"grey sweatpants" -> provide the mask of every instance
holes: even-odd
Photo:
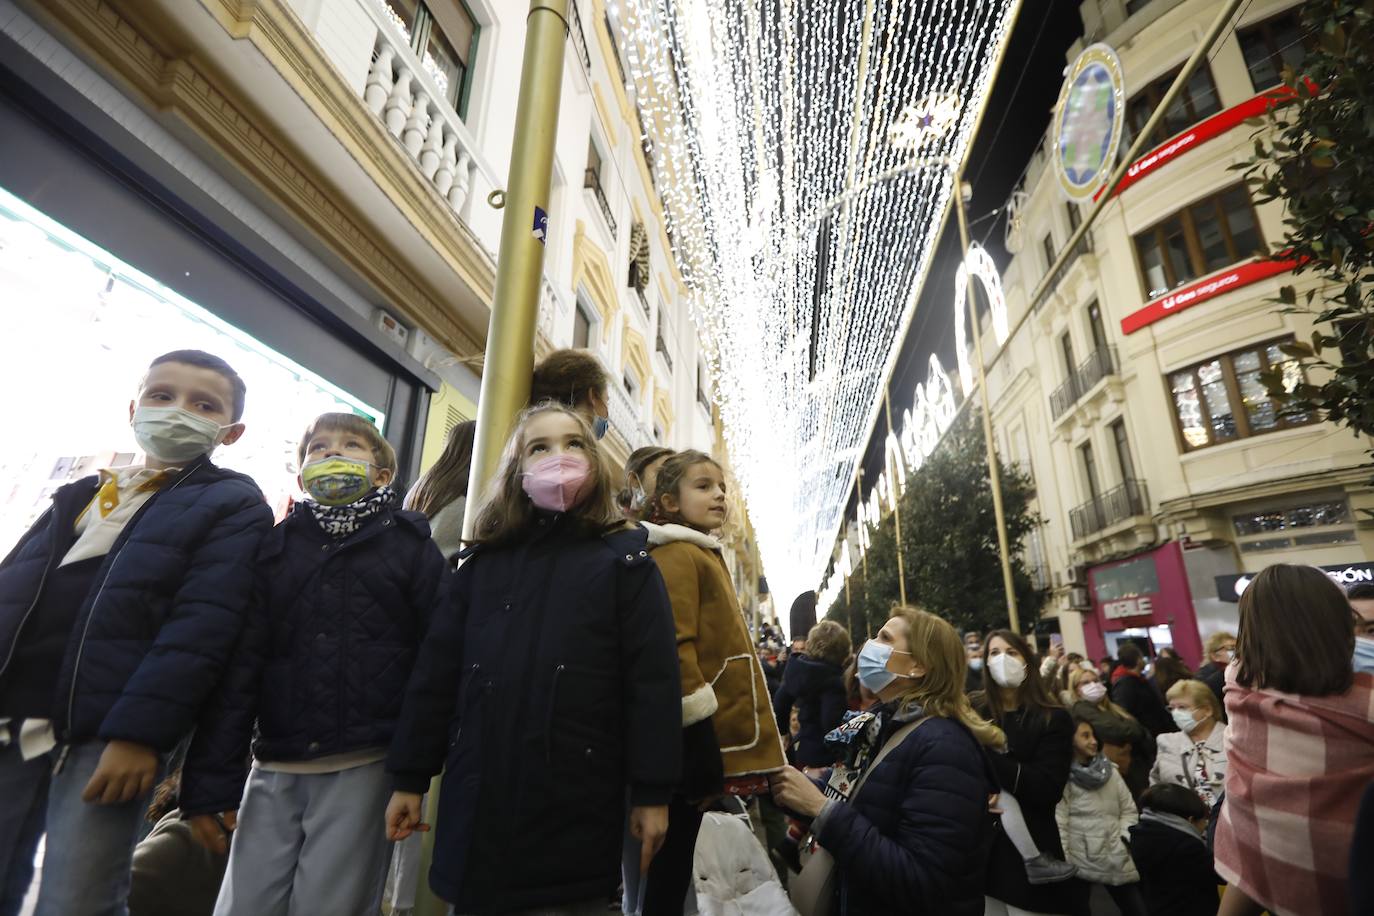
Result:
[[[240,808],[226,872],[214,912],[216,916],[375,916],[379,913],[391,846],[385,835],[385,813],[391,786],[382,762],[332,773],[303,775],[252,769]]]

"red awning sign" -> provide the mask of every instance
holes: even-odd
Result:
[[[1208,118],[1182,134],[1172,138],[1139,159],[1130,166],[1114,194],[1118,193],[1187,152],[1227,132],[1251,118],[1260,117],[1277,104],[1296,95],[1292,88],[1281,87],[1263,92],[1242,103]],[[1094,196],[1095,200],[1102,195],[1100,190]]]
[[[1122,332],[1127,335],[1173,314],[1204,302],[1210,299],[1279,274],[1293,270],[1298,264],[1298,259],[1267,259],[1247,262],[1173,291],[1151,301],[1142,308],[1124,317],[1121,322]]]

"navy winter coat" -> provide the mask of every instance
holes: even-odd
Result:
[[[308,505],[302,503],[263,540],[249,618],[225,679],[208,706],[185,762],[180,801],[183,812],[190,815],[237,809],[246,782],[249,739],[253,737],[252,756],[267,762],[299,761],[389,745],[421,639],[444,593],[449,569],[422,513],[385,508],[350,536],[337,540],[320,529]]]
[[[783,674],[782,683],[773,698],[774,714],[780,728],[787,729],[792,706],[798,706],[800,730],[795,747],[795,764],[800,767],[825,767],[835,763],[835,755],[824,748],[824,738],[827,733],[840,725],[848,706],[842,668],[798,653],[790,659]]]
[[[1021,709],[1006,712],[998,723],[1007,737],[1008,753],[988,755],[1000,786],[1017,798],[1028,828],[1041,853],[1060,859],[1064,858],[1055,812],[1064,794],[1073,753],[1074,720],[1066,710],[1055,708],[1046,713]],[[1007,904],[1038,913],[1088,914],[1088,886],[1076,879],[1048,885],[1030,885],[1027,880],[1024,862],[998,821],[988,867],[986,894]],[[988,717],[986,706],[979,713]]]
[[[1130,853],[1140,875],[1140,883],[1148,913],[1172,916],[1215,916],[1219,907],[1218,886],[1223,883],[1214,871],[1212,854],[1202,837],[1151,817],[1148,811],[1139,823],[1130,827]]]
[[[254,558],[263,535],[271,528],[272,514],[256,484],[247,476],[218,467],[203,456],[150,497],[124,529],[101,564],[94,586],[78,612],[59,675],[52,718],[60,741],[119,739],[169,752],[192,728],[202,704],[220,678],[241,629],[250,594]],[[72,543],[74,520],[96,494],[99,480],[92,475],[57,489],[51,506],[0,565],[0,672],[45,581]]]
[[[879,764],[850,803],[833,805],[820,825],[819,844],[835,858],[839,872],[841,916],[925,916],[980,916],[984,910],[983,883],[991,825],[987,810],[989,794],[996,791],[982,748],[963,724],[937,716],[917,728]],[[879,738],[884,742],[903,724],[887,719]]]
[[[450,603],[438,614],[422,647],[387,761],[399,790],[422,793],[441,768],[444,772],[430,885],[459,912],[480,914],[549,907],[610,896],[619,881],[627,786],[632,805],[667,805],[680,778],[682,719],[674,619],[659,569],[649,556],[644,528],[624,529],[599,537],[583,533],[566,517],[541,515],[523,541],[510,546],[474,548],[454,576]]]

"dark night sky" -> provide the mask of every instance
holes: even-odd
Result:
[[[968,209],[971,238],[981,242],[1003,269],[1008,259],[1002,245],[1002,217],[980,218],[1003,205],[1048,125],[1062,82],[1068,49],[1083,32],[1077,0],[1029,0],[1023,4],[970,155],[965,178],[973,185],[973,197]],[[925,382],[930,352],[937,352],[947,372],[957,377],[952,309],[955,270],[959,261],[959,236],[957,223],[952,213],[939,243],[891,382],[893,419],[909,408],[916,384]],[[867,487],[883,470],[882,442],[888,432],[880,415],[866,454],[863,473]],[[853,497],[845,519],[853,519]]]

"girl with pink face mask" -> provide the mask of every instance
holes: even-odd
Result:
[[[584,416],[556,404],[542,404],[522,414],[477,518],[474,538],[451,582],[452,604],[432,622],[411,680],[387,763],[395,789],[386,817],[387,834],[395,841],[427,829],[420,796],[442,770],[430,885],[459,912],[601,912],[618,883],[627,804],[632,833],[642,841],[641,870],[645,872],[667,833],[668,803],[680,778],[681,724],[674,623],[662,577],[649,556],[645,530],[628,525],[615,502],[610,469]]]

